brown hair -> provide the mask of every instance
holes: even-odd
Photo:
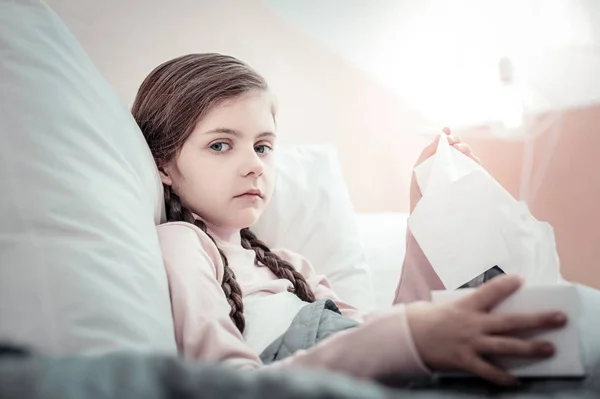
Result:
[[[191,54],[168,61],[160,65],[151,72],[141,84],[132,108],[132,113],[148,144],[159,169],[174,158],[194,129],[196,123],[214,107],[226,100],[234,98],[251,91],[268,91],[268,85],[260,75],[244,63],[233,57],[212,53],[208,54]],[[241,232],[242,247],[256,251],[256,265],[268,267],[278,278],[288,279],[292,284],[291,291],[304,301],[311,302],[315,300],[314,295],[303,276],[290,264],[276,255],[246,227]],[[231,308],[230,316],[240,331],[244,332],[245,324],[243,313],[242,292],[223,252],[217,246],[224,265],[222,288]],[[204,231],[216,245],[213,237],[208,234],[206,224],[201,220],[195,218],[192,211],[183,206],[179,197],[170,186],[163,184],[167,221],[184,221],[195,225]]]

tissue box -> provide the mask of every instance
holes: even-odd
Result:
[[[410,216],[408,223],[412,234],[446,289],[455,289],[470,281],[496,265],[508,274],[517,274],[529,281],[538,284],[554,284],[561,281],[560,264],[553,229],[548,223],[538,221],[531,213],[526,204],[519,202],[479,165],[449,145],[446,137],[442,134],[435,155],[416,167],[414,171],[423,196]]]
[[[558,330],[546,331],[528,335],[527,338],[552,342],[556,348],[556,353],[552,358],[542,359],[500,358],[493,358],[492,362],[509,371],[514,375],[520,377],[580,377],[585,375],[580,346],[578,324],[579,326],[580,307],[579,298],[575,286],[568,284],[558,285],[525,285],[495,308],[491,313],[532,313],[550,311],[563,311],[568,317],[568,322],[566,326]],[[474,290],[472,289],[464,289],[455,291],[432,291],[432,303],[440,303],[456,299]],[[467,376],[464,374],[453,374],[445,376]]]

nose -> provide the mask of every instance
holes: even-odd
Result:
[[[240,172],[243,177],[251,175],[259,176],[263,174],[264,168],[264,163],[260,156],[256,152],[253,147],[251,152],[250,150],[244,154],[244,158],[240,166]]]

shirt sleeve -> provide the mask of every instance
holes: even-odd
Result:
[[[414,345],[406,317],[404,306],[400,305],[360,318],[364,321],[359,327],[343,331],[333,335],[312,348],[298,351],[288,358],[265,367],[256,353],[246,344],[242,335],[228,316],[230,309],[221,287],[222,271],[223,266],[215,246],[203,232],[190,224],[177,222],[158,226],[159,237],[170,288],[176,339],[180,351],[185,357],[199,360],[224,362],[237,368],[258,368],[265,370],[294,367],[327,369],[348,374],[360,378],[374,378],[394,375],[407,378],[427,373]],[[316,275],[308,263],[300,257],[283,254],[306,277],[318,298],[332,298],[345,314],[358,316],[357,310],[336,300],[336,296],[323,278]]]
[[[229,363],[238,368],[258,368],[261,364],[260,358],[245,343],[242,335],[229,316],[230,306],[221,287],[223,275],[223,265],[217,250],[206,234],[195,226],[187,223],[175,222],[161,225],[157,227],[160,244],[169,284],[176,342],[179,350],[186,358]]]
[[[434,290],[443,290],[445,287],[428,260],[408,227],[407,226],[406,239],[406,253],[402,267],[401,277],[396,289],[394,304],[425,300],[428,301],[431,299],[430,291]]]

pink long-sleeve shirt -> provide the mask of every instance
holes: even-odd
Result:
[[[442,284],[411,234],[408,230],[406,253],[393,307],[366,315],[338,298],[324,276],[318,275],[307,261],[299,255],[283,250],[272,250],[293,265],[306,279],[317,299],[327,298],[334,301],[344,316],[352,318],[361,323],[359,327],[339,332],[309,349],[298,351],[284,360],[271,364],[267,368],[298,367],[323,368],[352,375],[359,378],[375,378],[393,374],[408,378],[428,373],[415,347],[402,303],[428,299],[431,289],[444,289]],[[264,367],[257,353],[250,347],[229,316],[230,308],[222,289],[223,264],[216,246],[204,232],[195,226],[185,222],[173,222],[157,226],[159,239],[170,288],[176,340],[180,352],[187,358],[223,362],[235,367],[255,369]],[[287,292],[290,285],[288,280],[278,279],[268,268],[256,266],[254,251],[244,249],[241,245],[239,231],[212,230],[211,234],[225,254],[245,297],[251,295],[266,295]]]

